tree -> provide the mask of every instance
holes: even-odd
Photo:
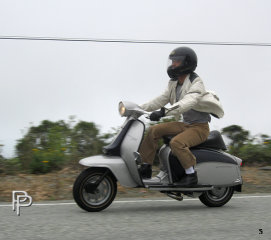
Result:
[[[231,141],[229,148],[230,153],[239,157],[244,161],[244,164],[252,165],[259,164],[270,164],[271,160],[271,137],[265,134],[260,134],[253,136],[255,137],[250,137],[249,131],[245,130],[240,126],[236,125],[232,125],[222,129],[222,134],[225,134]]]
[[[98,154],[102,153],[102,149],[105,144],[104,140],[99,135],[99,130],[95,124],[95,123],[90,122],[80,121],[74,128],[72,131],[72,138],[75,148],[75,155],[78,157],[84,157]]]
[[[52,122],[44,119],[39,126],[34,126],[30,128],[23,138],[18,141],[16,148],[18,157],[23,169],[32,173],[44,173],[62,168],[66,164],[72,162],[77,162],[80,158],[102,153],[102,148],[105,144],[104,140],[105,140],[107,136],[99,136],[99,130],[95,124],[91,122],[80,121],[73,127],[63,121]]]
[[[268,135],[264,134],[260,134],[261,143],[266,144],[267,144],[271,143],[271,137]]]
[[[228,137],[231,141],[230,145],[229,143],[230,151],[230,152],[234,154],[238,153],[239,149],[246,143],[250,141],[249,136],[249,131],[245,130],[240,126],[236,125],[231,125],[222,129],[222,134],[223,134]]]
[[[27,133],[23,138],[19,140],[16,146],[17,154],[19,159],[22,164],[23,169],[28,170],[33,173],[44,173],[52,170],[53,169],[60,169],[63,164],[66,161],[70,146],[70,130],[67,125],[64,121],[52,122],[45,119],[39,126],[35,127],[31,127]]]

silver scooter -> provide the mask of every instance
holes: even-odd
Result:
[[[227,203],[231,198],[235,190],[241,193],[242,179],[240,172],[240,167],[242,164],[242,160],[225,152],[226,147],[222,138],[218,131],[211,131],[207,140],[203,143],[190,149],[197,159],[197,164],[195,168],[198,176],[198,185],[191,187],[179,187],[173,183],[178,182],[183,176],[185,172],[178,160],[172,153],[169,144],[171,136],[164,136],[164,144],[161,148],[158,155],[161,167],[161,170],[157,176],[151,179],[142,179],[138,170],[142,163],[138,151],[144,135],[145,127],[144,123],[138,118],[143,115],[148,117],[150,113],[144,111],[136,104],[129,102],[120,102],[119,107],[120,115],[127,117],[119,132],[108,146],[104,147],[104,154],[85,158],[78,162],[88,168],[81,172],[74,183],[73,190],[73,195],[76,202],[81,208],[87,211],[92,212],[100,211],[108,207],[113,201],[117,192],[117,181],[123,186],[137,188],[146,188],[164,193],[170,197],[180,201],[183,199],[183,194],[190,197],[198,197],[203,204],[210,207],[220,207]]]

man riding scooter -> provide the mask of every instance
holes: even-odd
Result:
[[[169,135],[174,136],[170,142],[170,146],[173,154],[178,158],[186,173],[182,179],[173,184],[184,187],[190,187],[196,185],[198,181],[197,173],[194,169],[196,163],[196,159],[189,149],[194,146],[199,145],[207,139],[209,134],[209,123],[211,120],[210,113],[216,114],[213,108],[216,104],[216,101],[207,106],[201,103],[202,99],[206,95],[206,91],[202,79],[194,72],[197,66],[197,55],[191,48],[185,47],[179,47],[172,51],[169,56],[169,62],[167,72],[170,78],[168,85],[164,93],[147,103],[140,106],[143,110],[152,112],[150,116],[150,121],[158,121],[166,115],[173,115],[177,121],[159,124],[151,126],[140,147],[139,151],[141,158],[144,164],[138,169],[143,179],[151,178],[153,162],[158,145],[158,140],[164,136]],[[167,180],[167,173],[153,178],[153,181],[163,182],[163,180]],[[171,110],[165,114],[165,110],[164,106],[169,103],[172,105]],[[178,121],[181,115],[184,117],[182,122]]]
[[[209,130],[210,114],[220,119],[225,114],[216,94],[205,89],[201,79],[194,73],[197,63],[197,57],[193,50],[189,48],[182,47],[174,50],[170,55],[170,63],[168,69],[168,73],[171,78],[169,82],[168,87],[162,95],[141,107],[132,102],[120,101],[118,109],[120,114],[125,120],[119,131],[111,143],[103,148],[104,155],[90,156],[82,159],[78,162],[86,168],[77,177],[73,187],[73,195],[76,202],[82,209],[91,212],[96,212],[106,209],[113,201],[117,192],[117,181],[122,186],[136,188],[140,187],[161,192],[172,198],[180,201],[183,199],[182,194],[192,197],[198,197],[203,204],[210,207],[221,207],[229,201],[235,191],[241,192],[242,180],[240,169],[242,160],[223,151],[227,149],[219,131],[212,131],[208,138]],[[142,142],[145,129],[145,123],[138,119],[142,116],[149,117],[156,122],[162,117],[169,114],[174,115],[178,120],[182,113],[184,122],[161,123],[151,128]],[[158,155],[161,165],[161,170],[156,177],[151,178],[152,165],[157,146],[157,140],[164,136],[164,144],[161,148]],[[164,107],[169,102],[172,106]],[[195,155],[197,159],[197,165],[194,170],[196,162]],[[161,111],[155,111],[161,107]]]

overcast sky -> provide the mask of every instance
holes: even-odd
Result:
[[[0,40],[0,108],[1,112],[0,125],[0,144],[5,144],[2,154],[7,157],[13,156],[16,140],[21,138],[31,123],[37,125],[43,120],[68,120],[70,115],[75,115],[77,120],[92,121],[99,125],[103,133],[114,127],[120,126],[124,120],[118,115],[118,102],[122,99],[142,104],[162,93],[166,87],[169,79],[166,72],[168,54],[179,45],[75,42],[32,41]],[[176,0],[110,0],[106,1],[78,0],[0,0],[0,35],[87,38],[132,39],[145,39],[187,41],[271,42],[271,0],[192,0],[188,1]],[[223,46],[187,45],[195,50],[199,58],[197,72],[203,80],[207,89],[215,91],[220,98],[225,110],[225,118],[218,120],[213,118],[210,125],[212,130],[219,129],[232,124],[237,124],[242,126],[253,134],[263,133],[271,135],[271,109],[269,105],[271,81],[271,47]]]

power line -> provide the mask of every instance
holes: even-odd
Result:
[[[90,42],[111,43],[124,43],[145,44],[166,44],[179,45],[183,44],[200,45],[212,45],[233,46],[249,46],[266,47],[270,47],[271,43],[249,42],[220,42],[198,41],[182,41],[160,40],[146,40],[124,39],[110,39],[88,38],[71,38],[49,37],[42,37],[22,36],[0,36],[0,40],[21,40],[42,41],[57,41],[78,42]]]

